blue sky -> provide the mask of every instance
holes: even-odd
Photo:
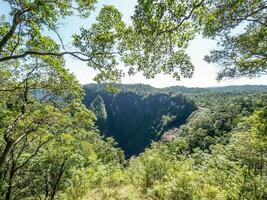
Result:
[[[203,57],[208,54],[210,50],[216,48],[216,42],[208,39],[204,39],[199,35],[191,42],[187,50],[195,67],[193,78],[189,79],[182,79],[181,81],[177,81],[171,77],[167,75],[160,74],[153,79],[145,79],[141,73],[130,77],[125,77],[122,79],[122,83],[140,83],[149,84],[155,87],[163,87],[175,85],[182,85],[190,87],[203,87],[218,86],[231,85],[254,84],[263,84],[267,85],[267,76],[263,76],[259,78],[255,78],[251,79],[245,78],[226,80],[219,82],[216,81],[216,73],[220,70],[220,66],[213,64],[209,64],[204,61]],[[101,0],[98,4],[94,13],[93,12],[89,19],[81,19],[75,16],[68,18],[61,22],[60,23],[60,34],[66,43],[70,41],[72,33],[78,32],[80,26],[88,27],[93,22],[95,17],[99,11],[102,5],[107,4],[111,4],[116,6],[120,10],[123,15],[123,18],[126,23],[130,23],[130,17],[133,13],[136,0]],[[96,73],[95,71],[86,66],[86,63],[67,57],[66,60],[66,67],[69,68],[70,72],[74,73],[81,84],[93,83],[93,78]],[[0,9],[0,13],[6,14],[7,10],[7,6],[1,1]],[[124,66],[119,66],[122,68]]]

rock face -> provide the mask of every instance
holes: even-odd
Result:
[[[164,142],[168,142],[173,140],[177,138],[179,135],[179,128],[175,128],[171,129],[163,133],[163,135],[162,135],[160,140]]]
[[[106,117],[105,121],[100,117],[96,123],[103,135],[108,136],[112,136],[117,142],[119,147],[123,149],[127,158],[140,153],[153,141],[157,141],[160,140],[164,132],[175,127],[178,127],[186,121],[189,115],[197,109],[196,105],[185,97],[181,95],[172,96],[165,93],[162,93],[151,91],[140,92],[142,88],[138,87],[138,91],[124,89],[117,93],[113,94],[106,91],[104,85],[91,85],[86,87],[85,88],[85,97],[84,101],[85,105],[92,108],[92,104],[96,104],[94,102],[100,102],[97,107],[98,109],[92,109],[94,112],[99,111],[95,114],[98,115],[104,112],[99,112],[100,108],[104,107],[106,112]],[[166,138],[170,138],[172,136],[166,136]],[[99,101],[100,97],[103,100]]]

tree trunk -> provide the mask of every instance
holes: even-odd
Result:
[[[13,178],[15,174],[16,170],[15,169],[15,164],[13,161],[12,164],[10,172],[8,184],[8,188],[5,196],[5,200],[9,200],[11,199],[12,189]]]
[[[56,196],[56,192],[59,185],[60,180],[64,172],[65,164],[66,160],[65,158],[61,165],[60,169],[59,174],[54,185],[52,189],[51,196],[50,200],[54,200],[55,196]]]

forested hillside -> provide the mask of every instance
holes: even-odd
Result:
[[[85,91],[85,96],[84,101],[85,105],[95,113],[98,118],[96,124],[99,128],[102,134],[106,136],[112,136],[118,143],[119,147],[123,149],[127,158],[132,155],[136,155],[143,151],[153,141],[158,141],[164,132],[174,127],[178,127],[185,122],[189,115],[197,109],[197,106],[192,101],[181,95],[169,95],[151,87],[143,85],[118,85],[114,86],[118,90],[115,94],[108,91],[107,85],[88,85],[84,87]]]

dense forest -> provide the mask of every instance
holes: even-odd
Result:
[[[266,86],[232,86],[216,88],[188,88],[177,86],[157,90],[147,85],[123,85],[117,84],[125,74],[134,75],[139,72],[147,78],[153,78],[158,74],[167,74],[179,80],[183,78],[192,78],[194,67],[186,48],[197,35],[217,41],[217,47],[204,57],[205,62],[218,64],[220,68],[216,78],[220,81],[229,78],[248,77],[246,78],[266,77],[267,71],[267,28],[266,24],[267,8],[266,0],[176,0],[138,0],[134,9],[130,24],[125,23],[121,13],[114,5],[102,5],[96,0],[0,0],[0,199],[9,200],[163,200],[267,200],[267,95]],[[80,85],[75,75],[70,72],[65,62],[71,58],[84,63],[97,72],[94,81],[102,85]],[[72,32],[69,40],[62,37],[63,22],[74,24],[76,18],[90,23],[79,30],[63,30]]]

